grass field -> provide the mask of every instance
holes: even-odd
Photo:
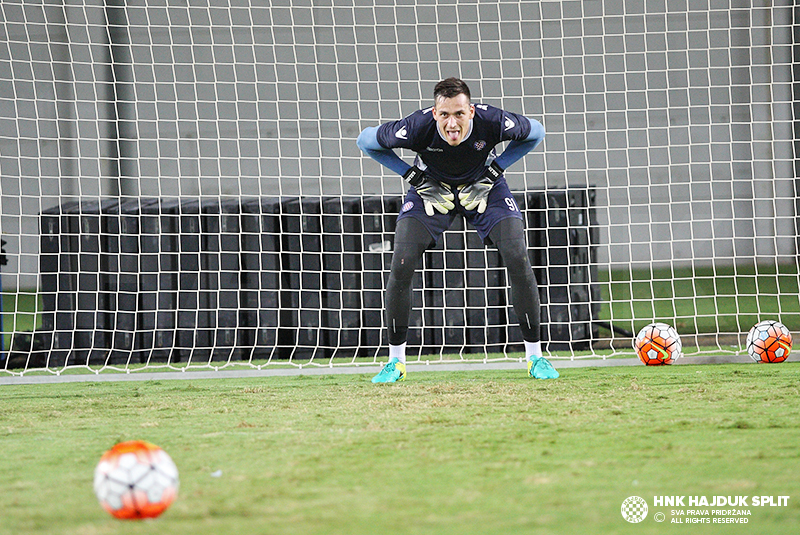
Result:
[[[800,364],[791,362],[778,365],[679,365],[661,369],[640,367],[566,368],[556,381],[532,381],[521,371],[414,372],[404,384],[373,385],[366,374],[135,382],[102,382],[0,386],[0,472],[1,534],[332,534],[587,534],[742,533],[795,534],[800,523],[800,398],[797,380]],[[102,452],[120,440],[145,439],[165,447],[179,467],[182,482],[178,500],[159,520],[123,523],[110,517],[97,504],[92,491],[92,471]],[[787,507],[747,507],[749,524],[671,525],[672,507],[653,507],[653,496],[790,496]],[[629,524],[620,516],[622,501],[633,495],[647,499],[651,509],[641,524]],[[653,521],[657,511],[667,515],[664,524]]]
[[[746,333],[754,324],[768,316],[783,322],[793,332],[800,331],[800,276],[796,265],[764,266],[750,266],[661,268],[649,270],[599,270],[597,279],[602,301],[597,319],[610,322],[615,326],[635,333],[653,318],[670,322],[684,335],[711,333]],[[35,291],[2,294],[4,343],[3,347],[9,348],[12,331],[29,331],[41,324],[42,301]],[[600,336],[610,336],[609,332],[603,330]]]
[[[603,301],[600,312],[600,318],[611,322],[615,325],[635,332],[653,318],[676,318],[674,325],[681,334],[746,332],[757,322],[768,317],[781,321],[793,331],[800,329],[800,291],[797,265],[774,266],[720,266],[669,268],[646,270],[628,270],[600,271],[598,277]]]

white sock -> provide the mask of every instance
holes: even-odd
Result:
[[[534,342],[524,341],[525,351],[528,360],[533,360],[542,356],[541,342]]]
[[[406,360],[406,344],[405,342],[399,345],[389,345],[389,359],[396,358],[401,362],[405,364]]]

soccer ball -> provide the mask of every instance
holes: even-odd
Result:
[[[94,472],[94,491],[102,507],[116,518],[129,519],[155,518],[164,512],[174,500],[177,494],[179,483],[176,465],[165,451],[159,447],[144,441],[130,441],[117,444],[103,454]]]
[[[639,358],[645,365],[652,366],[671,364],[682,356],[682,343],[679,335],[673,327],[664,323],[656,322],[647,325],[640,330],[634,341],[634,348]]]
[[[787,327],[778,321],[770,320],[764,320],[753,326],[749,332],[746,341],[746,345],[749,356],[756,362],[773,363],[783,362],[789,356],[792,346],[792,336]]]

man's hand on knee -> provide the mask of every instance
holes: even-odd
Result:
[[[423,200],[425,210],[428,216],[434,216],[434,209],[442,214],[446,214],[455,207],[454,200],[454,194],[447,185],[431,178],[426,178],[425,182],[416,188],[417,192]]]

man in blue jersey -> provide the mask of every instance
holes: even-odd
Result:
[[[522,216],[503,175],[504,170],[537,146],[544,139],[544,128],[538,121],[485,104],[472,104],[468,85],[458,78],[447,78],[434,87],[434,106],[414,113],[402,119],[367,128],[359,135],[357,142],[360,149],[383,165],[402,176],[411,185],[398,216],[390,275],[388,280],[386,317],[389,337],[389,361],[372,381],[378,383],[396,382],[406,378],[406,340],[411,304],[413,275],[425,250],[434,245],[456,216],[461,215],[472,224],[482,239],[496,246],[506,266],[511,286],[511,300],[520,322],[528,361],[528,372],[531,377],[542,379],[558,378],[558,373],[542,355],[540,340],[540,306],[537,283],[528,258]],[[393,151],[397,148],[409,149],[417,153],[413,167],[407,164]],[[504,152],[497,157],[494,146],[510,140]]]

